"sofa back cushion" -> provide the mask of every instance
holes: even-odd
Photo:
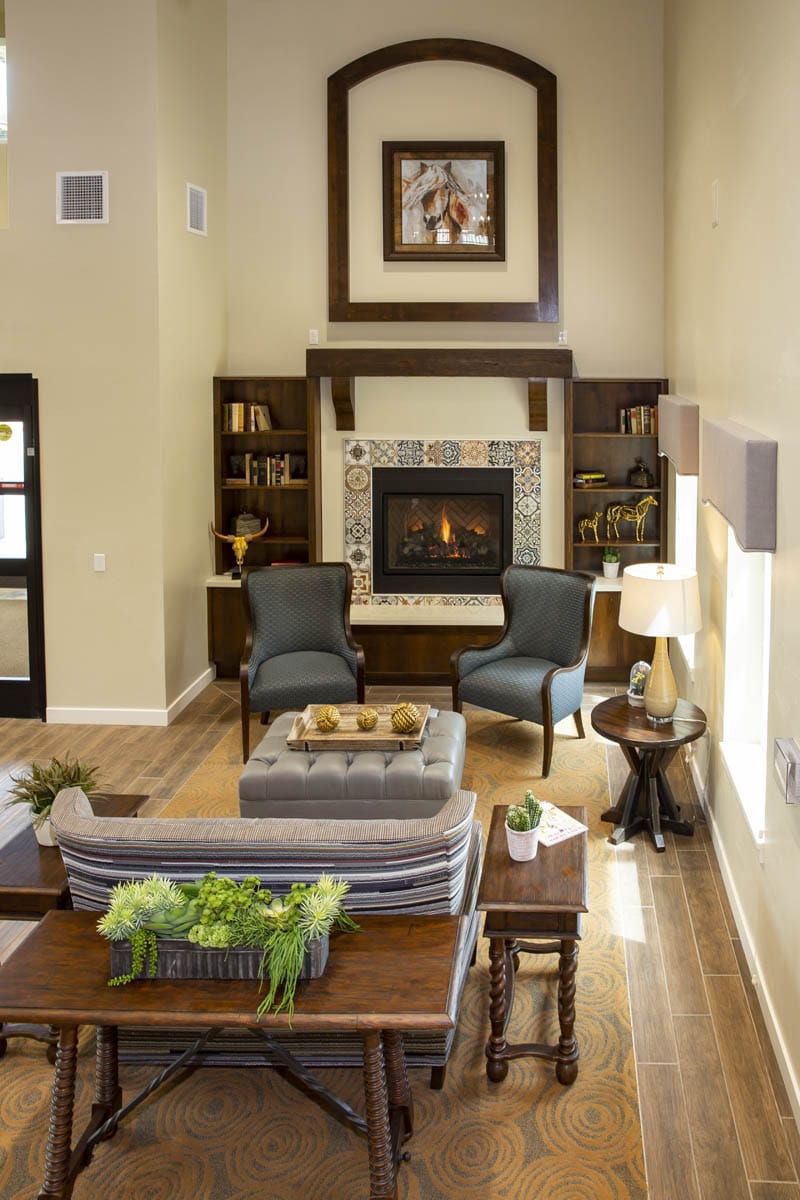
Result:
[[[474,857],[474,840],[478,827],[474,819],[475,793],[458,790],[432,818],[352,820],[273,818],[120,818],[95,816],[84,793],[76,787],[60,791],[51,812],[75,908],[104,909],[114,884],[159,873],[178,882],[192,881],[211,871],[239,880],[253,874],[278,895],[287,892],[292,882],[314,882],[323,871],[347,880],[352,887],[346,908],[354,912],[460,913],[469,861]]]

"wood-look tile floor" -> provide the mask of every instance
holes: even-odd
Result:
[[[659,856],[643,834],[616,849],[649,1196],[656,1200],[800,1200],[800,1137],[779,1073],[725,891],[707,827],[699,816],[694,838],[667,836],[667,852]],[[239,722],[238,684],[221,680],[204,691],[168,728],[55,725],[0,719],[0,801],[8,791],[11,775],[35,759],[71,753],[97,763],[108,790],[148,793],[152,799],[151,811],[159,811],[226,733]],[[368,689],[369,699],[387,702],[412,695],[443,708],[450,708],[450,688],[413,689],[385,686]],[[675,758],[670,778],[679,804],[694,808],[694,792],[683,760]],[[6,957],[32,927],[24,922],[0,922],[0,961]],[[610,791],[615,799],[627,770],[618,748],[608,746]],[[592,706],[614,690],[587,684],[583,716],[587,725]],[[0,809],[0,838],[5,839],[22,817],[18,808]]]

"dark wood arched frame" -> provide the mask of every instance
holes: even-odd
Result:
[[[419,39],[381,48],[347,64],[328,78],[328,219],[329,241],[329,319],[338,322],[413,321],[466,321],[553,322],[558,321],[557,142],[556,76],[531,60],[504,48],[480,42],[456,39]],[[349,92],[354,86],[375,75],[410,63],[456,59],[506,72],[528,83],[537,93],[538,300],[527,302],[406,302],[350,302],[349,221]]]

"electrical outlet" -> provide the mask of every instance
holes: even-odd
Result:
[[[309,329],[309,335],[308,340],[310,345],[319,345],[319,331],[316,329]]]
[[[567,330],[560,330],[558,333],[558,344],[562,345],[566,345],[568,342],[568,334]]]
[[[104,553],[95,553],[93,556],[93,568],[95,572],[104,572],[106,569],[106,557]]]

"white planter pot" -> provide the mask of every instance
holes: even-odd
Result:
[[[34,832],[38,843],[43,846],[57,846],[57,839],[52,827],[49,815],[44,821],[38,824],[34,824]]]
[[[507,824],[505,827],[510,858],[516,861],[529,861],[536,857],[538,847],[540,830],[538,826],[534,829],[526,831],[512,830]]]
[[[618,575],[620,565],[619,561],[615,562],[611,562],[603,561],[602,565],[604,578],[616,578]]]

